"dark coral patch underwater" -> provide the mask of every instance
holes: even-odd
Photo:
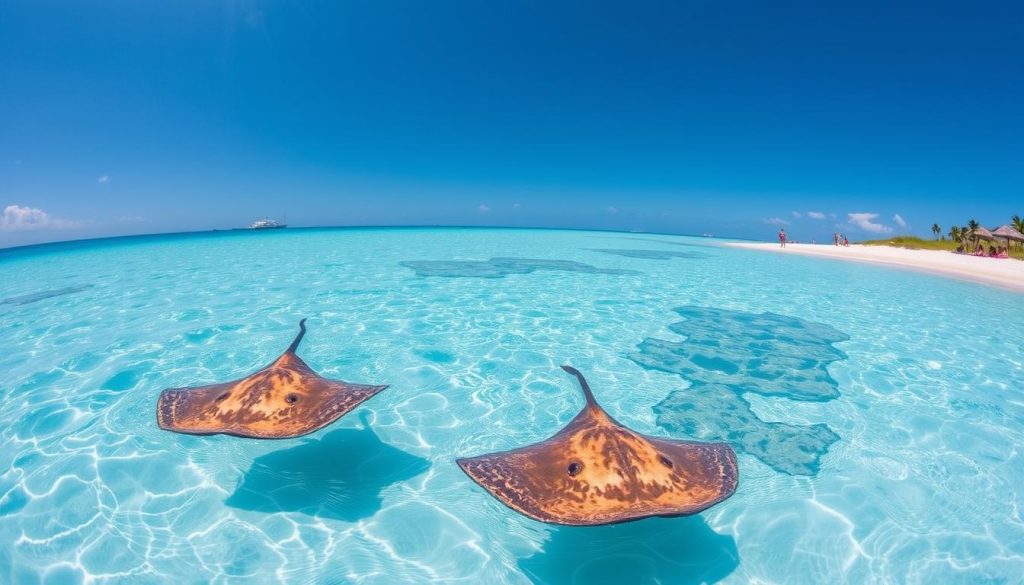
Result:
[[[803,401],[827,401],[839,397],[838,384],[827,372],[827,364],[847,357],[832,344],[849,339],[844,333],[828,325],[770,313],[757,314],[702,307],[681,307],[675,311],[685,319],[670,326],[671,331],[685,338],[682,342],[647,338],[629,358],[647,369],[676,373],[693,384],[688,388],[672,392],[655,407],[658,424],[669,431],[708,440],[728,441],[740,450],[756,457],[778,471],[793,475],[815,475],[819,469],[821,458],[839,437],[826,424],[800,425],[764,421],[755,414],[742,394],[751,393]]]
[[[794,475],[815,475],[820,465],[820,458],[839,437],[826,425],[821,423],[809,426],[763,421],[754,414],[749,403],[731,386],[696,382],[690,388],[672,393],[654,408],[659,425],[684,435],[727,441],[779,471]]]

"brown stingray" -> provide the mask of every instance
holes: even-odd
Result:
[[[181,433],[205,435],[222,433],[242,437],[269,439],[293,438],[313,432],[333,422],[388,386],[354,384],[322,378],[294,353],[305,333],[305,318],[300,323],[300,332],[285,353],[268,366],[249,376],[235,381],[198,387],[167,389],[161,393],[156,410],[159,428]]]
[[[722,443],[704,443],[657,438],[636,433],[617,422],[597,404],[583,375],[571,366],[561,366],[565,371],[577,377],[586,397],[586,406],[568,425],[549,439],[523,448],[458,460],[460,467],[476,482],[507,506],[529,517],[545,522],[568,525],[600,525],[630,521],[652,516],[674,516],[695,514],[727,498],[736,490],[738,475],[735,454],[729,445]]]

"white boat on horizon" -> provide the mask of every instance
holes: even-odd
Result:
[[[247,229],[254,230],[272,229],[287,228],[286,224],[268,218],[265,218],[251,222]]]

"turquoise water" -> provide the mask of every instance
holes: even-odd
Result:
[[[1024,342],[1024,297],[984,286],[872,266],[724,248],[712,240],[650,235],[538,230],[370,229],[224,233],[114,240],[5,252],[0,257],[0,578],[2,583],[814,583],[1020,583],[1024,574]],[[520,516],[493,499],[460,471],[454,458],[522,446],[548,437],[571,419],[584,402],[574,380],[556,367],[565,362],[581,368],[608,413],[636,430],[653,435],[729,440],[737,449],[741,482],[735,496],[697,516],[591,528],[552,527]],[[325,377],[392,386],[336,423],[308,437],[281,441],[185,436],[158,430],[154,408],[161,389],[230,380],[260,368],[288,347],[301,317],[310,318],[300,356]]]

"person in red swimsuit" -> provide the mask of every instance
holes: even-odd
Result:
[[[780,229],[780,230],[778,235],[781,247],[785,247],[787,238],[786,235],[784,228]]]

